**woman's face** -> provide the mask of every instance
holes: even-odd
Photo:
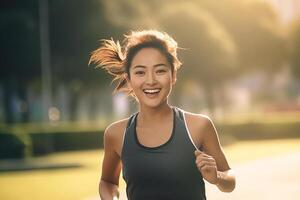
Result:
[[[172,88],[172,86],[176,81],[176,72],[174,71],[172,75],[171,67],[165,56],[158,50],[154,48],[143,48],[133,57],[129,71],[130,75],[130,80],[128,80],[129,86],[131,87],[141,106],[156,107],[166,102]]]

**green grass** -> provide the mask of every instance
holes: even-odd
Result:
[[[0,184],[1,190],[0,195],[0,199],[7,200],[16,200],[14,199],[30,200],[41,199],[46,200],[50,199],[65,200],[82,200],[88,197],[97,195],[97,187],[100,174],[100,165],[103,155],[102,151],[84,151],[80,152],[57,153],[38,160],[50,163],[56,162],[57,163],[72,163],[76,162],[85,165],[81,168],[60,169],[54,170],[41,170],[17,172],[0,173]]]
[[[98,185],[101,169],[101,163],[103,156],[103,150],[94,150],[92,151],[68,152],[51,154],[51,155],[36,159],[40,162],[59,163],[73,163],[75,162],[83,165],[83,168],[75,168],[51,170],[40,170],[13,172],[6,172],[0,173],[0,200],[33,200],[37,199],[50,200],[87,200],[98,195]],[[300,139],[287,139],[283,140],[251,141],[244,141],[228,146],[224,150],[229,162],[233,167],[241,163],[245,163],[255,159],[282,154],[300,149]],[[120,184],[120,188],[124,190],[125,186],[123,179]]]

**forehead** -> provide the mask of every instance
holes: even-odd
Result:
[[[131,64],[131,66],[139,65],[148,66],[153,66],[159,63],[162,63],[168,66],[169,65],[167,59],[163,53],[159,50],[155,48],[150,47],[148,48],[144,48],[138,51],[134,57],[133,58]]]

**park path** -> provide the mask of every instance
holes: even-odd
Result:
[[[283,200],[298,200],[300,197],[300,150],[295,152],[291,152],[280,155],[263,158],[241,164],[233,165],[232,168],[234,169],[237,179],[237,185],[234,191],[230,193],[225,193],[221,192],[213,185],[206,183],[206,192],[208,200]],[[126,200],[125,190],[121,190],[120,200]],[[99,200],[98,196],[93,198],[88,198],[85,200]]]
[[[300,151],[264,158],[235,166],[233,166],[237,179],[237,185],[235,189],[232,193],[221,193],[215,186],[207,184],[207,200],[253,200],[296,200],[300,199]]]

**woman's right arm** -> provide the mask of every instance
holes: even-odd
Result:
[[[118,189],[119,185],[119,179],[121,168],[121,163],[120,156],[117,154],[116,149],[117,140],[118,140],[116,131],[119,131],[113,123],[112,125],[107,128],[104,133],[104,158],[102,164],[102,170],[101,179],[99,185],[99,190],[100,198],[103,200],[115,200],[119,199],[119,193]]]

